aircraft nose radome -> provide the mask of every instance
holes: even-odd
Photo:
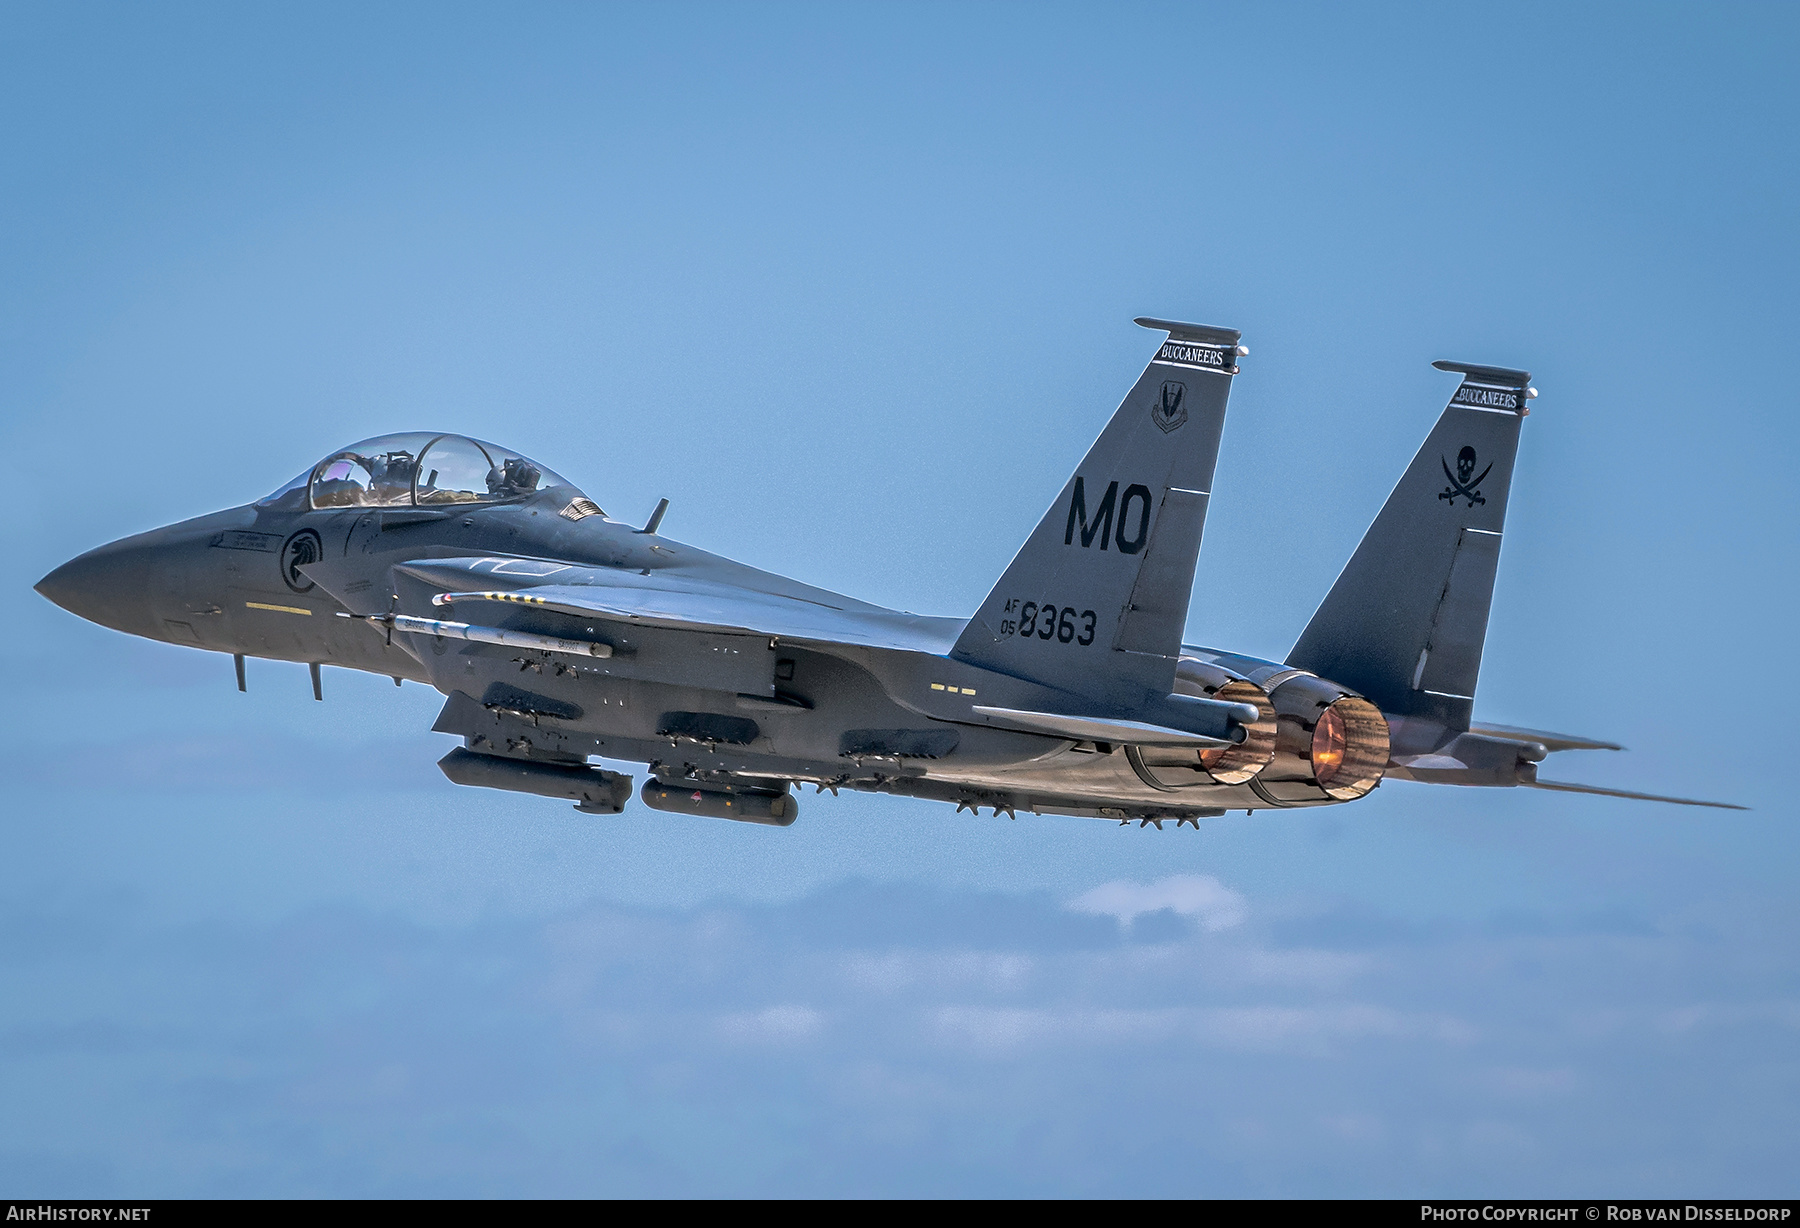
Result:
[[[35,591],[62,608],[96,624],[141,635],[149,619],[149,573],[142,551],[129,548],[121,549],[115,544],[84,553],[51,571],[34,586]]]
[[[37,582],[34,587],[35,591],[62,608],[79,615],[83,612],[80,608],[83,573],[88,569],[83,566],[84,559],[79,557],[54,569]]]

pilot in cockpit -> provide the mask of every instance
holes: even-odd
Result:
[[[545,488],[567,486],[568,482],[522,456],[469,437],[446,434],[411,433],[385,436],[360,443],[333,455],[263,502],[273,502],[294,491],[312,509],[459,505],[503,502],[526,498]]]
[[[520,457],[509,457],[490,469],[486,479],[486,484],[490,494],[497,499],[506,499],[528,495],[536,490],[542,475],[540,470],[527,459]]]
[[[409,502],[417,466],[412,454],[403,450],[360,455],[353,451],[338,455],[321,467],[313,486],[313,503],[320,507],[337,506],[392,505]]]
[[[410,501],[417,465],[414,455],[405,451],[391,451],[368,458],[370,477],[368,502],[381,505],[398,504]]]

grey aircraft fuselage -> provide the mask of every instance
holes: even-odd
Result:
[[[1287,663],[1180,644],[1230,381],[1243,350],[1234,331],[1147,320],[1171,335],[974,619],[923,617],[881,608],[732,561],[660,535],[610,518],[571,483],[507,450],[455,435],[388,436],[337,452],[267,499],[122,539],[70,560],[36,586],[61,607],[114,630],[239,657],[254,657],[310,664],[340,666],[431,685],[448,697],[434,729],[464,738],[442,765],[453,782],[570,798],[585,812],[618,813],[631,781],[587,763],[590,757],[650,766],[642,799],[653,808],[783,825],[794,820],[790,783],[900,794],[976,807],[1154,822],[1355,800],[1387,778],[1608,792],[1536,780],[1536,765],[1550,752],[1611,744],[1473,722],[1472,701],[1528,376],[1504,369],[1441,364],[1465,381]]]

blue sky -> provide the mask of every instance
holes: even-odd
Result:
[[[1794,693],[1796,431],[1791,376],[1800,203],[1791,10],[1776,6],[1151,6],[215,7],[13,5],[0,27],[0,414],[15,461],[0,495],[7,565],[0,922],[0,1193],[74,1194],[1793,1194],[1800,1157],[1800,960],[1788,700]],[[242,697],[225,660],[83,625],[29,591],[51,566],[101,541],[262,495],[344,442],[393,429],[466,430],[534,455],[628,519],[671,497],[671,536],[864,598],[932,614],[974,609],[1153,349],[1140,313],[1240,327],[1252,352],[1235,387],[1189,627],[1197,642],[1281,657],[1453,389],[1433,358],[1529,367],[1543,393],[1526,424],[1477,710],[1488,719],[1620,739],[1630,754],[1563,757],[1557,776],[1745,802],[1743,816],[1558,795],[1394,785],[1330,813],[1231,815],[1194,834],[1049,818],[973,818],[902,798],[808,797],[790,830],[628,812],[614,821],[442,781],[434,692],[329,670],[320,706],[299,667],[254,662]]]

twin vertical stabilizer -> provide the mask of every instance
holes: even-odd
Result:
[[[953,648],[955,658],[1105,702],[1128,705],[1172,690],[1230,389],[1241,349],[1237,331],[1142,318],[1137,323],[1169,331],[1165,341]],[[1439,361],[1464,379],[1286,662],[1358,691],[1386,712],[1468,730],[1491,602],[1520,427],[1531,391],[1527,371]]]
[[[1509,488],[1527,399],[1534,394],[1528,372],[1438,361],[1437,368],[1463,374],[1463,382],[1287,658],[1287,663],[1356,689],[1389,714],[1428,719],[1461,731],[1469,728],[1502,537]]]
[[[1242,349],[1235,330],[1143,318],[1136,323],[1169,332],[1165,341],[957,642],[951,655],[976,665],[1061,688],[1104,703],[1131,704],[1172,691],[1231,383]]]

